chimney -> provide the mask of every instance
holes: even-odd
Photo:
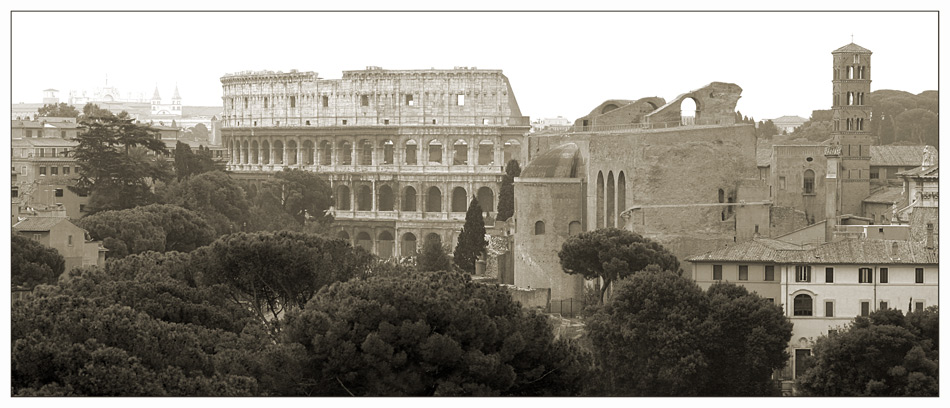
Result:
[[[927,224],[926,233],[926,248],[929,249],[933,249],[934,247],[934,239],[933,235],[934,231],[934,227],[933,223],[929,223]]]
[[[891,249],[891,258],[894,258],[899,259],[898,252],[899,246],[898,242],[894,241],[896,242],[892,242]]]

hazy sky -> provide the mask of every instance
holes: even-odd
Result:
[[[41,102],[43,88],[57,88],[64,102],[71,90],[92,90],[108,82],[123,92],[145,92],[149,97],[156,85],[167,103],[177,82],[184,105],[221,105],[221,75],[244,70],[316,71],[325,79],[340,78],[343,71],[375,66],[391,69],[419,69],[467,66],[505,71],[523,113],[533,118],[564,116],[572,120],[586,114],[604,100],[660,96],[667,100],[714,81],[733,82],[744,88],[736,109],[759,120],[793,114],[808,117],[813,109],[828,109],[831,104],[831,51],[852,41],[872,51],[872,90],[897,89],[917,93],[938,88],[938,21],[936,12],[790,12],[618,13],[261,13],[135,12],[129,13],[73,12],[12,13],[12,102]]]

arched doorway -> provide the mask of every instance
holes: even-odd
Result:
[[[388,231],[383,231],[378,235],[377,246],[377,254],[379,258],[384,259],[388,259],[393,257],[394,253],[394,245],[395,243],[393,235]]]

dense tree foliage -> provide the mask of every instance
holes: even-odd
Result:
[[[81,119],[86,120],[95,120],[95,118],[109,117],[114,115],[110,110],[101,108],[97,104],[91,103],[87,103],[83,108],[82,112]],[[128,117],[127,112],[123,111],[118,116],[124,117]]]
[[[311,395],[406,396],[577,395],[587,376],[587,360],[572,343],[554,340],[551,325],[543,315],[523,310],[502,288],[474,283],[466,277],[450,271],[393,277],[378,277],[335,284],[318,294],[301,312],[288,315],[284,341],[300,344],[307,350],[306,379],[311,385],[306,391]]]
[[[151,183],[156,180],[166,180],[169,176],[167,164],[162,157],[167,151],[156,130],[146,125],[138,124],[124,113],[119,115],[97,116],[86,116],[81,122],[80,127],[81,131],[77,138],[78,145],[73,153],[78,165],[78,187],[90,192],[90,211],[119,210],[152,203],[156,200],[151,190]]]
[[[659,243],[629,231],[615,228],[607,228],[582,233],[571,237],[564,243],[558,254],[562,268],[567,274],[580,274],[586,279],[602,279],[601,304],[612,282],[624,278],[644,269],[654,263],[664,270],[680,271],[679,260]]]
[[[59,276],[64,272],[65,260],[56,249],[47,247],[34,241],[13,232],[11,239],[11,282],[14,288],[31,289],[37,285],[55,283]]]
[[[225,173],[220,171],[214,171],[196,175],[178,182],[171,182],[166,185],[161,195],[164,203],[177,205],[200,214],[215,230],[215,237],[243,230],[250,217],[250,204],[243,189],[238,183]]]
[[[872,312],[868,317],[857,317],[848,329],[831,336],[822,336],[816,342],[808,369],[797,379],[799,391],[805,395],[818,396],[937,396],[939,392],[937,334],[938,310],[935,305],[920,312],[913,312],[905,316],[899,310],[889,309]]]
[[[38,117],[68,117],[77,118],[81,113],[73,106],[63,102],[58,104],[44,104],[44,106],[38,109]]]
[[[199,260],[205,284],[224,284],[234,302],[246,305],[263,321],[271,322],[275,332],[280,329],[277,322],[287,307],[301,308],[322,288],[332,283],[365,275],[373,257],[360,247],[353,247],[341,240],[327,240],[316,235],[286,231],[280,232],[238,233],[222,237],[209,246],[193,253],[194,257]]]
[[[497,208],[497,213],[496,220],[505,221],[512,217],[514,213],[514,188],[513,183],[515,177],[519,177],[521,173],[521,169],[517,160],[511,160],[506,164],[505,171],[506,173],[502,180],[501,188],[499,194],[499,200]]]
[[[265,181],[257,195],[252,198],[253,206],[251,210],[252,216],[248,226],[250,231],[301,230],[314,232],[314,229],[304,229],[303,226],[312,224],[317,227],[316,232],[324,229],[334,220],[325,213],[332,204],[330,185],[325,177],[317,173],[295,169],[286,169],[275,174],[273,178]]]
[[[473,196],[468,208],[464,225],[459,235],[453,258],[455,264],[463,271],[470,273],[474,273],[476,260],[478,256],[483,256],[487,243],[485,236],[485,229],[484,220],[482,214],[482,209],[478,202],[476,197]]]
[[[303,356],[299,347],[276,344],[261,335],[259,325],[247,311],[222,297],[223,291],[215,287],[197,288],[173,277],[168,270],[187,270],[188,254],[164,254],[150,253],[109,262],[107,268],[87,267],[70,272],[55,286],[41,286],[25,299],[14,301],[11,319],[12,351],[12,391],[14,395],[63,396],[239,396],[288,394],[299,372],[294,369]]]
[[[773,122],[772,120],[768,120],[764,121],[760,121],[757,125],[755,131],[756,137],[759,139],[771,139],[773,136],[781,134],[781,132]]]
[[[452,270],[452,262],[441,242],[440,238],[430,235],[425,238],[422,248],[417,259],[417,269],[424,272],[433,271],[445,271]]]
[[[78,225],[89,232],[93,239],[103,241],[103,246],[109,250],[106,254],[107,258],[120,258],[127,255],[151,251],[175,251],[188,252],[202,246],[210,244],[214,239],[214,229],[197,213],[174,205],[160,204],[154,204],[130,209],[106,211],[87,216],[79,220]]]
[[[210,150],[200,146],[198,152],[193,152],[188,144],[178,141],[176,145],[174,157],[174,163],[175,173],[178,181],[195,175],[213,171],[217,169],[211,154]]]
[[[645,270],[620,281],[611,300],[594,313],[587,326],[601,380],[599,392],[609,395],[656,396],[726,395],[737,396],[772,395],[776,391],[770,379],[773,370],[784,366],[788,357],[785,350],[792,326],[779,307],[733,284],[713,285],[706,294],[691,280],[669,271],[661,271],[654,264]]]

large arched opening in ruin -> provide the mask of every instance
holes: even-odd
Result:
[[[697,100],[691,97],[684,97],[680,104],[681,120],[681,125],[686,126],[697,124],[700,116],[700,108]]]

